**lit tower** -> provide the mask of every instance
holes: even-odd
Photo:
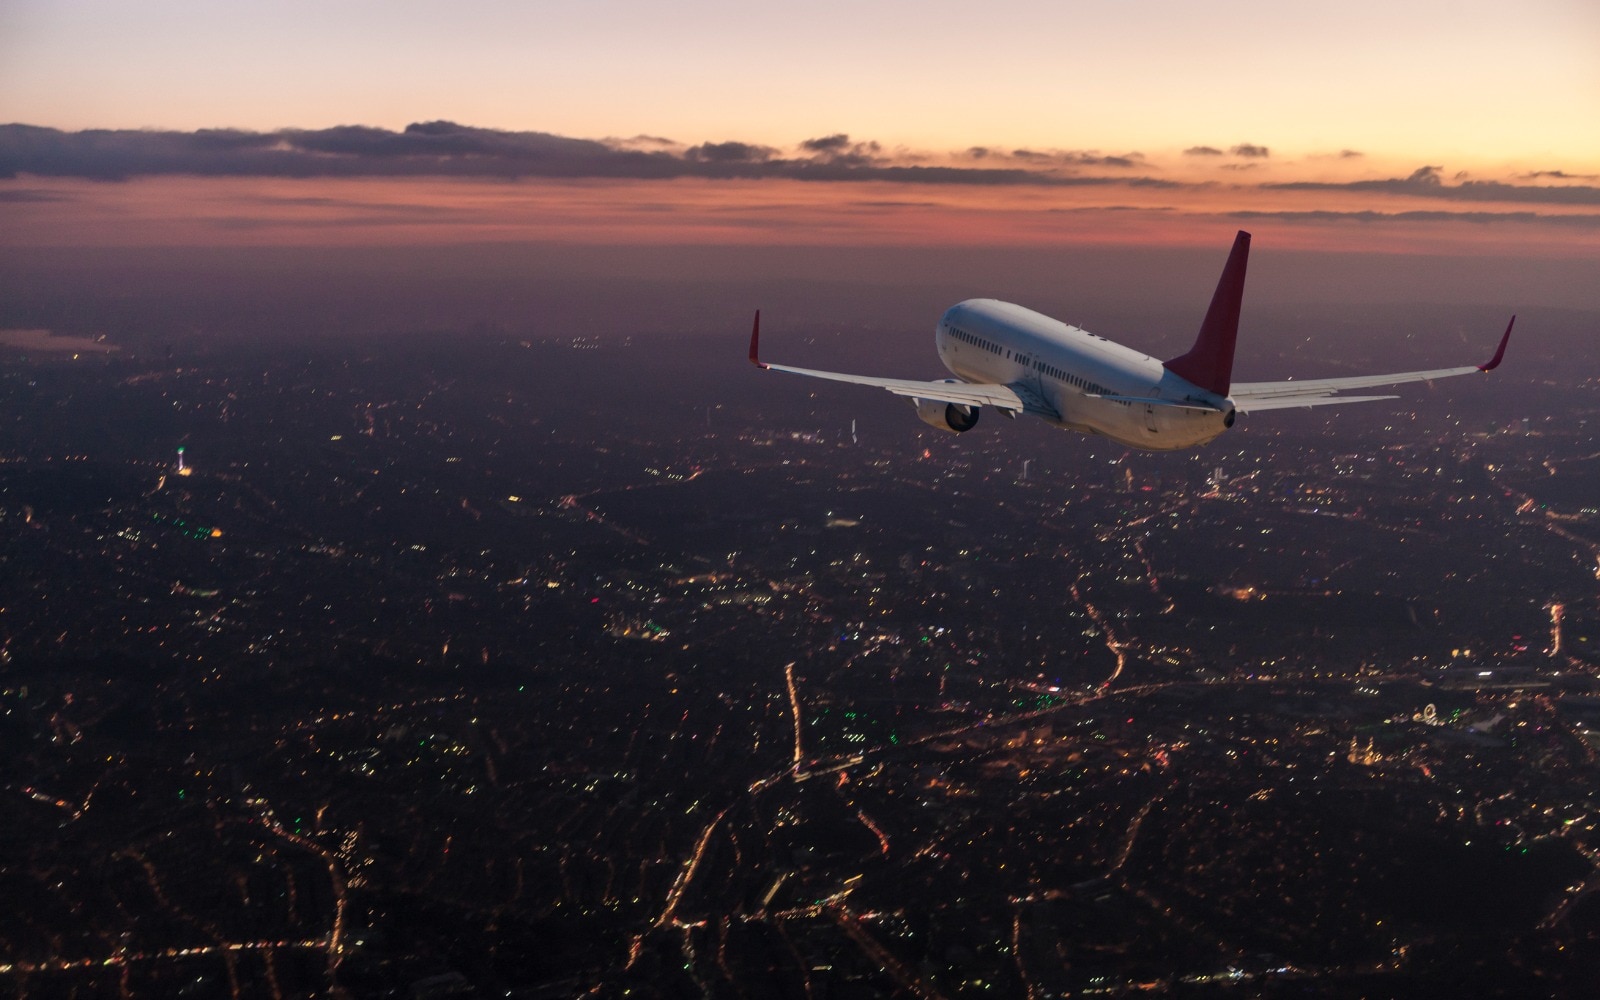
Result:
[[[176,474],[182,476],[188,476],[192,474],[192,470],[186,466],[185,459],[185,455],[186,447],[180,444],[177,448],[177,456],[175,470]]]

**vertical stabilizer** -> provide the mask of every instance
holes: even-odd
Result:
[[[1229,392],[1250,240],[1250,233],[1239,231],[1195,342],[1187,354],[1163,363],[1168,370],[1202,389],[1224,396]]]

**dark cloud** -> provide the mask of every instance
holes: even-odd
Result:
[[[842,133],[805,140],[793,156],[765,146],[734,141],[638,148],[636,140],[596,141],[536,132],[510,132],[437,121],[414,124],[400,131],[360,126],[254,132],[219,128],[189,132],[142,130],[90,130],[75,132],[18,124],[0,125],[0,179],[25,175],[114,181],[157,174],[226,177],[429,177],[667,179],[687,177],[718,179],[783,178],[818,182],[861,181],[977,186],[1110,186],[1174,190],[1200,186],[1121,172],[1144,165],[1139,153],[1108,156],[1091,151],[967,149],[965,164],[924,164],[903,153],[887,154],[877,142],[857,141]],[[1486,181],[1444,182],[1442,167],[1427,164],[1404,178],[1348,182],[1290,182],[1261,184],[1260,189],[1366,192],[1460,201],[1600,205],[1600,187],[1570,183],[1575,177],[1548,170],[1532,175],[1564,182],[1540,186]],[[30,189],[13,189],[0,195],[13,204],[68,196]]]
[[[1365,157],[1363,152],[1351,149],[1342,149],[1338,155],[1343,159],[1356,158]]]
[[[851,145],[849,136],[843,132],[823,137],[808,139],[800,143],[800,148],[808,152],[826,154],[835,153],[849,149]]]
[[[1229,148],[1228,152],[1235,156],[1250,158],[1266,158],[1271,154],[1267,147],[1246,143],[1242,143]],[[1225,155],[1222,149],[1206,145],[1189,147],[1182,152],[1184,156],[1221,156]]]
[[[599,142],[532,132],[507,132],[461,126],[446,121],[414,124],[399,132],[361,126],[342,126],[320,130],[287,129],[269,133],[222,130],[183,132],[143,130],[90,130],[74,132],[17,124],[0,126],[0,177],[25,174],[119,180],[141,175],[184,174],[207,176],[540,176],[671,177],[685,172],[682,159],[669,153],[617,149]]]
[[[684,152],[684,157],[692,161],[711,163],[761,163],[770,160],[776,156],[778,151],[770,147],[733,141],[718,143],[708,143],[693,147]]]
[[[1414,170],[1407,178],[1346,182],[1283,182],[1262,184],[1263,189],[1310,191],[1343,191],[1420,197],[1455,201],[1584,205],[1600,205],[1600,187],[1585,185],[1517,185],[1496,181],[1466,181],[1454,184],[1443,183],[1441,166],[1427,165]]]
[[[843,132],[801,142],[798,156],[786,157],[770,147],[738,142],[707,143],[682,149],[676,143],[630,140],[596,141],[536,132],[510,132],[435,121],[413,124],[400,131],[362,126],[339,126],[321,130],[287,129],[265,133],[231,130],[184,132],[145,130],[93,130],[74,132],[18,124],[0,125],[0,177],[51,176],[113,181],[152,175],[312,177],[442,177],[666,179],[691,176],[719,179],[785,178],[814,181],[874,180],[924,184],[1073,186],[1107,184],[1177,186],[1156,179],[1070,176],[1049,172],[1055,168],[1093,166],[1125,168],[1138,165],[1139,156],[1104,157],[1088,153],[1044,153],[1038,162],[1025,162],[983,150],[992,166],[973,167],[926,165],[905,154],[886,155],[878,142],[854,140]]]
[[[840,133],[806,140],[799,145],[802,151],[809,154],[812,161],[844,166],[863,167],[875,166],[887,162],[881,157],[882,147],[875,141],[853,143],[847,134]]]
[[[1143,165],[1143,155],[1136,152],[1120,155],[1103,155],[1093,151],[1078,151],[1015,149],[1009,155],[1012,159],[1037,166],[1060,167],[1093,166],[1127,168]]]

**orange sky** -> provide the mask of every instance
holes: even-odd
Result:
[[[401,0],[221,5],[190,0],[18,0],[0,7],[0,121],[45,127],[103,169],[126,153],[128,131],[85,139],[80,129],[149,130],[185,142],[200,128],[324,130],[337,125],[371,125],[400,142],[409,123],[449,120],[515,141],[537,132],[692,159],[702,143],[746,144],[768,159],[834,166],[855,155],[872,170],[826,181],[714,176],[701,166],[659,181],[507,167],[518,180],[431,177],[387,151],[355,155],[332,176],[291,177],[273,167],[198,167],[182,154],[113,182],[27,147],[30,137],[0,136],[0,245],[371,244],[522,240],[572,242],[847,244],[1211,243],[1242,224],[1292,246],[1581,257],[1596,253],[1600,190],[1600,5],[1591,0],[1351,0],[1332,6],[1254,0],[1085,0],[1079,3],[819,0],[802,8],[712,0],[546,4]],[[878,167],[1046,171],[1049,182],[902,183]],[[807,151],[802,141],[847,135],[848,148]],[[341,156],[317,147],[297,167]],[[1484,198],[1483,181],[1519,189]],[[457,173],[473,156],[455,157],[442,170]]]
[[[1582,0],[1344,0],[1336,4],[1295,4],[1272,0],[987,0],[815,0],[802,6],[712,0],[507,3],[490,0],[288,0],[254,5],[185,0],[14,0],[0,7],[0,119],[66,128],[322,127],[354,123],[388,127],[441,118],[489,127],[593,137],[655,134],[686,143],[734,140],[780,145],[842,131],[896,148],[1055,147],[1165,156],[1194,145],[1262,144],[1293,158],[1354,148],[1376,158],[1484,172],[1503,166],[1594,173],[1600,156],[1600,5]]]

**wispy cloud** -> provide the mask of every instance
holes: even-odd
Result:
[[[1593,180],[1600,179],[1600,175],[1592,174],[1575,174],[1559,169],[1550,169],[1534,171],[1518,175],[1519,179],[1531,179],[1582,180]]]
[[[1252,160],[1263,160],[1270,157],[1270,150],[1266,146],[1249,143],[1238,143],[1225,150],[1212,145],[1200,145],[1189,147],[1182,152],[1185,157],[1219,157],[1230,156]],[[1225,165],[1229,169],[1240,169],[1238,165]]]
[[[70,196],[60,192],[29,189],[11,189],[9,190],[0,190],[0,203],[45,203],[58,202],[70,200]]]
[[[1600,214],[1543,214],[1526,211],[1500,212],[1465,211],[1433,211],[1421,210],[1389,213],[1369,210],[1353,211],[1314,210],[1308,211],[1266,211],[1241,210],[1227,213],[1228,217],[1241,220],[1265,219],[1290,222],[1350,222],[1371,224],[1401,222],[1462,222],[1486,225],[1501,224],[1554,224],[1600,231]]]

